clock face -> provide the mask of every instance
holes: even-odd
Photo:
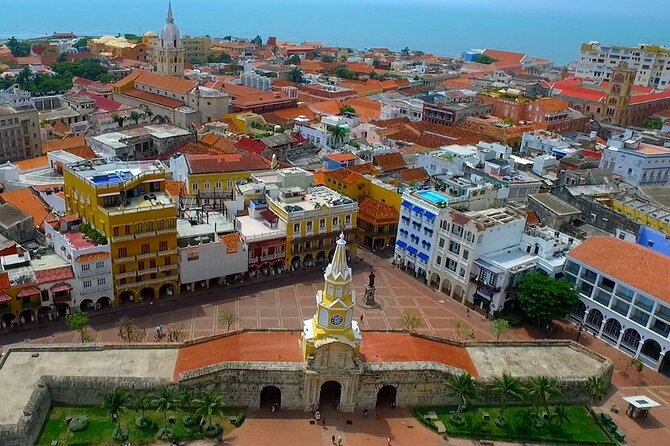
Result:
[[[338,326],[342,324],[344,320],[342,316],[340,315],[333,315],[330,320],[332,325]]]

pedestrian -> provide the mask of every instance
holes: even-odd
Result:
[[[364,316],[365,315],[361,314],[360,319],[360,320],[361,325],[364,321]]]
[[[336,443],[336,439],[335,435],[332,435],[332,444],[335,445]]]
[[[342,437],[338,435],[337,440],[337,444],[338,446],[342,446]]]
[[[376,418],[379,419],[380,419],[380,415],[381,415],[379,408],[377,411],[376,409]]]
[[[387,446],[391,446],[391,438],[389,437],[387,437]]]
[[[363,415],[365,419],[366,418],[367,420],[368,416],[368,410],[366,407],[363,411]]]
[[[466,308],[466,317],[469,317],[470,315],[470,310],[467,306]]]
[[[326,427],[326,421],[325,417],[322,417],[321,419],[323,428],[325,429]]]

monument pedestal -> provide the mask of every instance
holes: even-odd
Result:
[[[374,285],[365,285],[365,292],[364,301],[359,304],[366,308],[379,308],[380,304],[376,301],[375,297],[376,293],[376,289]]]

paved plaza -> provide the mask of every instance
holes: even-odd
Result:
[[[240,317],[233,328],[269,328],[300,329],[302,320],[311,317],[315,310],[315,293],[324,286],[320,271],[308,271],[292,277],[282,276],[260,284],[246,284],[236,287],[219,287],[182,295],[170,301],[166,300],[150,305],[138,305],[92,314],[91,323],[93,339],[98,342],[119,342],[116,321],[125,314],[135,318],[146,330],[146,341],[152,342],[156,325],[180,324],[188,338],[202,337],[225,331],[216,321],[219,306],[229,306]],[[362,252],[363,260],[353,265],[355,287],[360,301],[363,296],[369,270],[374,265],[378,298],[382,306],[379,310],[357,307],[356,317],[363,315],[362,330],[402,329],[401,312],[406,311],[420,316],[423,322],[421,332],[448,338],[467,338],[471,336],[478,340],[492,340],[496,337],[490,332],[490,322],[473,310],[468,313],[461,304],[426,286],[390,265],[387,260]],[[618,372],[626,368],[630,358],[584,331],[579,342],[591,349],[612,359],[615,365],[613,382],[617,388],[602,404],[602,410],[608,410],[614,403],[622,410],[617,414],[612,414],[614,421],[625,431],[628,444],[659,444],[658,439],[670,437],[670,380],[647,368],[639,375],[633,371],[627,381]],[[426,429],[413,419],[410,413],[399,409],[392,414],[384,414],[384,420],[364,420],[357,414],[333,414],[332,429],[340,429],[346,445],[385,445],[387,436],[391,436],[393,445],[458,445],[475,444],[468,440],[444,440]],[[241,429],[234,431],[228,443],[239,446],[293,444],[316,445],[326,438],[328,444],[333,433],[324,436],[322,431],[309,424],[308,414],[294,413],[266,414],[258,412],[251,414]],[[24,341],[35,343],[79,342],[77,335],[65,328],[62,322],[56,322],[34,329],[0,335],[0,344],[6,345]],[[646,395],[663,405],[654,409],[650,418],[643,421],[632,420],[626,417],[623,396]],[[520,328],[510,330],[502,339],[524,340],[545,338],[547,334],[541,330]],[[551,338],[576,338],[576,328],[570,324],[559,323]],[[466,328],[456,330],[458,322]]]

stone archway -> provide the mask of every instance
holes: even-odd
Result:
[[[97,300],[96,307],[101,309],[104,308],[109,308],[112,306],[112,302],[110,298],[108,297],[102,297]]]
[[[159,297],[165,297],[172,296],[174,293],[174,285],[171,283],[164,283],[159,289]]]
[[[35,316],[32,310],[26,309],[28,310],[23,310],[19,315],[19,320],[23,323],[31,323],[35,322]]]
[[[151,300],[155,299],[155,292],[154,288],[150,287],[144,287],[140,292],[140,296],[142,300]]]
[[[439,290],[441,287],[441,279],[438,273],[432,273],[430,277],[429,287],[434,288]]]
[[[133,292],[129,290],[127,290],[122,292],[119,296],[119,300],[120,304],[122,304],[132,302],[135,300],[135,296]]]
[[[324,382],[321,386],[319,400],[319,404],[322,409],[332,408],[337,409],[339,407],[342,390],[342,385],[337,381],[331,380]]]
[[[295,270],[299,269],[301,267],[302,263],[300,257],[301,256],[294,256],[291,260],[291,267]]]
[[[277,404],[277,407],[281,407],[281,390],[277,387],[272,385],[263,387],[260,393],[260,402],[259,407],[262,409],[271,409],[274,404]]]
[[[377,408],[394,408],[396,404],[397,390],[396,386],[390,385],[385,385],[379,390],[377,394],[376,405]]]
[[[6,313],[1,316],[0,317],[0,325],[4,328],[12,326],[12,324],[16,322],[16,316],[12,313]]]
[[[450,280],[445,278],[446,279],[442,279],[440,286],[440,291],[448,296],[450,296],[452,291],[452,284]]]
[[[90,299],[84,299],[80,304],[80,310],[83,312],[85,312],[93,308],[93,301]]]

